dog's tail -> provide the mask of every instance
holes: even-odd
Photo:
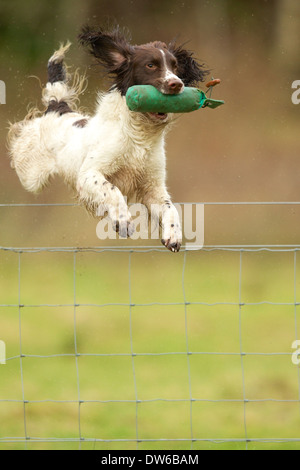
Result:
[[[48,81],[42,93],[42,101],[46,108],[45,114],[52,112],[56,112],[60,115],[70,112],[77,111],[77,104],[79,95],[84,91],[86,79],[83,77],[76,71],[73,78],[73,83],[69,85],[70,78],[64,61],[65,55],[72,44],[68,41],[65,45],[61,45],[59,49],[55,51],[48,61]]]
[[[28,191],[37,192],[41,190],[47,183],[50,177],[56,173],[55,158],[49,158],[48,150],[42,146],[45,139],[41,139],[41,131],[37,123],[37,128],[33,127],[35,118],[40,118],[49,113],[57,113],[60,115],[76,111],[80,93],[84,91],[86,85],[86,81],[85,77],[81,77],[77,71],[74,74],[73,79],[69,84],[70,78],[64,63],[64,57],[70,46],[70,42],[65,45],[62,45],[51,57],[48,62],[48,80],[46,85],[42,90],[42,100],[44,107],[43,111],[35,107],[30,109],[25,117],[22,121],[14,123],[10,123],[7,139],[7,145],[12,167],[15,169],[23,185]]]
[[[61,45],[57,51],[51,56],[48,62],[48,80],[46,85],[42,90],[42,102],[44,106],[42,110],[35,106],[28,109],[27,113],[23,120],[15,123],[9,123],[9,130],[7,138],[7,143],[9,150],[15,140],[20,136],[23,129],[27,124],[30,121],[37,117],[40,117],[49,112],[57,112],[61,115],[67,112],[75,111],[77,107],[76,103],[82,87],[83,79],[79,76],[78,72],[75,72],[74,77],[74,84],[71,86],[68,85],[69,77],[66,66],[64,63],[64,58],[72,43],[68,42],[65,45]],[[12,158],[12,167],[14,164]]]

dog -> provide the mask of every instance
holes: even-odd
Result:
[[[48,60],[48,81],[42,92],[42,101],[45,107],[43,112],[33,110],[20,122],[11,125],[8,138],[11,163],[25,189],[37,193],[56,175],[61,176],[74,190],[79,201],[94,217],[108,215],[114,229],[122,237],[130,237],[135,230],[127,202],[134,201],[143,203],[151,214],[151,218],[161,225],[163,245],[173,252],[179,252],[182,242],[182,236],[179,216],[166,187],[165,136],[175,118],[174,114],[132,112],[127,106],[125,97],[127,89],[134,85],[152,85],[165,94],[180,94],[187,86],[195,86],[204,79],[208,71],[194,58],[194,54],[182,45],[177,46],[175,41],[168,43],[156,41],[141,45],[133,45],[125,31],[118,26],[109,30],[84,26],[79,36],[79,41],[108,73],[112,80],[112,85],[108,92],[99,92],[95,114],[90,116],[77,110],[78,97],[83,88],[84,79],[78,78],[72,85],[64,60],[71,43],[60,47]]]

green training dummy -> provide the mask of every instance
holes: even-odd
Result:
[[[224,101],[207,98],[205,93],[201,90],[191,87],[185,87],[182,93],[178,94],[163,94],[153,86],[149,85],[137,85],[129,88],[126,94],[126,99],[127,105],[131,111],[158,113],[186,113],[197,110],[204,107],[215,108],[225,103]]]

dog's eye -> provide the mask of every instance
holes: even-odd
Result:
[[[153,69],[157,67],[153,64],[153,63],[149,63],[145,66],[149,69]]]

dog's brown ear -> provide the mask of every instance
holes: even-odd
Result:
[[[185,86],[197,86],[197,83],[202,82],[206,79],[205,78],[210,72],[205,66],[204,64],[200,64],[197,59],[194,58],[193,52],[188,50],[184,48],[184,44],[182,45],[176,46],[175,41],[172,41],[168,47],[170,52],[176,57],[178,64],[178,75],[180,79],[184,82]]]
[[[133,49],[126,36],[126,32],[117,26],[112,30],[108,32],[104,31],[100,28],[94,29],[88,26],[84,26],[78,40],[82,45],[87,47],[91,54],[103,65],[111,72],[116,71],[123,63],[129,59]]]

